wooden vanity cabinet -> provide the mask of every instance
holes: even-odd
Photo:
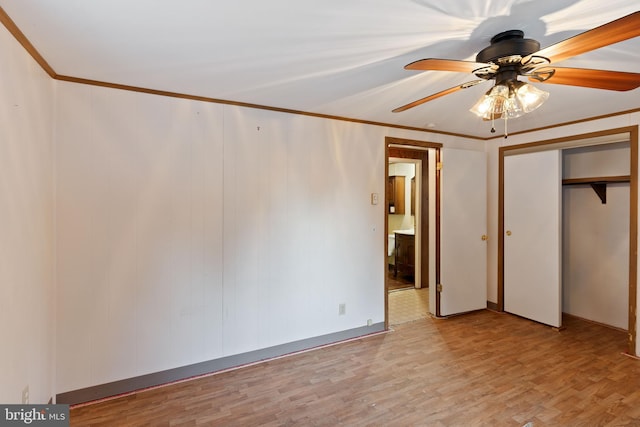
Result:
[[[415,269],[415,236],[411,234],[399,233],[395,233],[395,265],[394,276],[398,276],[399,273],[401,277],[414,277]]]

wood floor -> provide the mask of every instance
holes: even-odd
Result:
[[[219,374],[70,410],[72,426],[356,426],[521,426],[531,421],[534,426],[640,426],[640,361],[622,355],[625,345],[625,333],[571,318],[565,321],[566,329],[560,332],[539,324],[506,314],[482,311],[444,320],[428,318],[396,326],[393,331],[303,353]]]

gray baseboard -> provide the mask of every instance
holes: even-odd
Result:
[[[163,371],[112,382],[85,388],[62,393],[56,395],[56,404],[75,404],[84,403],[117,395],[203,375],[262,361],[317,347],[384,331],[384,322],[306,339],[240,354],[229,356]]]

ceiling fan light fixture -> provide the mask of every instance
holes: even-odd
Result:
[[[469,110],[484,120],[491,120],[502,117],[506,119],[519,117],[536,109],[545,102],[549,94],[527,83],[516,80],[512,80],[497,84],[478,100],[478,102]]]
[[[491,38],[491,43],[476,55],[475,61],[434,58],[425,58],[406,65],[406,70],[463,72],[473,74],[480,79],[457,85],[392,110],[398,112],[406,110],[475,85],[482,81],[495,80],[494,87],[482,96],[470,110],[482,119],[492,121],[491,133],[495,133],[495,119],[504,119],[505,133],[506,139],[508,119],[518,117],[537,109],[548,99],[549,94],[527,83],[518,81],[518,76],[526,77],[531,81],[546,82],[554,84],[618,91],[630,91],[640,87],[640,73],[591,69],[557,67],[552,64],[598,49],[640,36],[640,11],[636,11],[623,17],[578,34],[541,49],[538,41],[524,38],[524,32],[520,30],[509,30],[500,33]]]

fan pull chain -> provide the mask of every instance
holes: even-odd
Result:
[[[495,127],[495,113],[492,109],[491,116],[491,123],[492,121],[491,133],[495,133],[496,132]]]
[[[508,134],[507,123],[508,119],[505,114],[504,124],[505,122],[505,129],[504,138],[506,139],[508,138]]]

